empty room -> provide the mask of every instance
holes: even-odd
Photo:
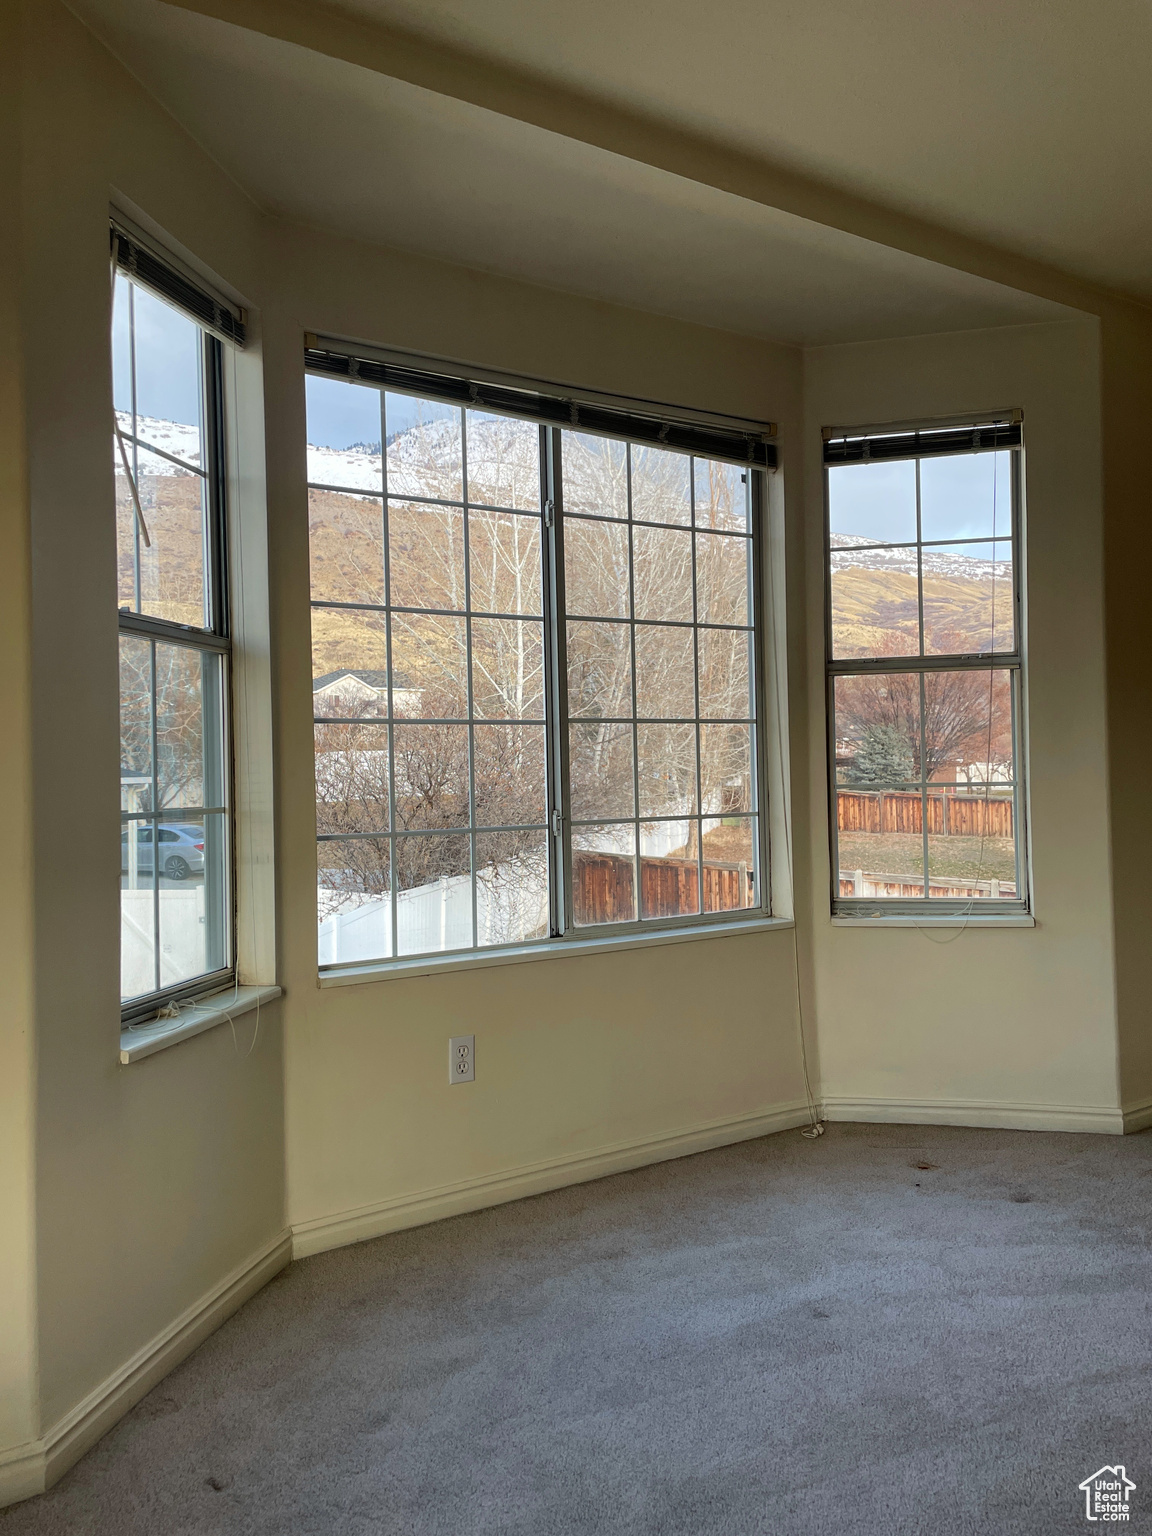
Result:
[[[0,11],[1,365],[0,376],[0,1536],[715,1536],[1062,1533],[1152,1520],[1148,1210],[1152,1186],[1149,422],[1152,418],[1152,14],[1136,5],[691,4],[683,0],[13,0]]]

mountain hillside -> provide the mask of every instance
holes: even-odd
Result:
[[[834,655],[838,658],[915,654],[918,650],[918,595],[916,551],[905,548],[856,549],[871,542],[864,538],[833,534],[831,582]],[[986,652],[1010,650],[1013,643],[1013,602],[1011,562],[971,558],[952,550],[923,551],[923,597],[926,646],[930,652]]]

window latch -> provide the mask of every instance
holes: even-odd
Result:
[[[544,502],[544,518],[545,526],[550,529],[554,527],[555,521],[555,503],[553,499],[549,498]]]
[[[563,818],[560,808],[554,808],[551,815],[551,828],[553,836],[557,838],[561,837]]]

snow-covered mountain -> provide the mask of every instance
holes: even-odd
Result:
[[[916,549],[875,547],[874,541],[867,537],[832,533],[830,537],[834,571],[851,567],[881,572],[903,573],[916,576]],[[925,549],[922,555],[924,574],[971,582],[1009,579],[1011,570],[1010,560],[991,561],[972,558],[948,549]],[[862,546],[866,547],[866,552],[853,553]],[[1006,555],[1009,547],[1006,543],[1003,547]]]
[[[197,427],[172,421],[144,416],[137,416],[135,434],[140,443],[153,445],[193,466],[200,465],[200,433]],[[146,460],[145,474],[159,476],[180,474],[177,467],[158,457],[151,457]],[[116,416],[121,432],[125,434],[133,434],[133,421],[130,413],[117,411]],[[121,472],[118,446],[113,440],[113,454],[117,472]]]

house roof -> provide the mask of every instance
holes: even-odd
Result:
[[[314,679],[313,690],[317,692],[347,678],[353,679],[380,691],[386,690],[388,683],[388,674],[386,670],[359,669],[337,669]],[[393,676],[393,687],[404,689],[412,688],[411,680],[405,675],[398,673]]]

